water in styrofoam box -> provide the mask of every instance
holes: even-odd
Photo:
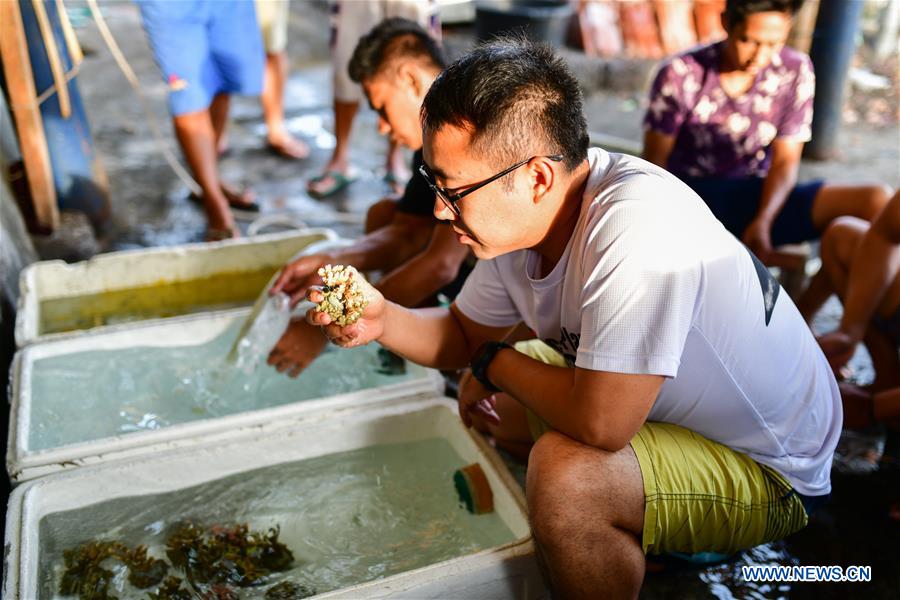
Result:
[[[259,354],[261,364],[248,375],[225,360],[239,333],[241,322],[236,320],[214,339],[201,345],[162,347],[139,346],[107,350],[89,350],[35,360],[31,372],[27,447],[33,451],[106,438],[128,433],[161,429],[172,425],[235,414],[409,381],[423,376],[423,369],[386,369],[376,344],[350,349],[328,348],[294,380],[264,363],[265,353]]]
[[[257,368],[261,361],[265,359],[280,339],[290,323],[291,316],[290,297],[282,292],[270,296],[267,288],[246,320],[229,353],[229,360],[237,368],[248,375],[252,374]]]
[[[73,510],[48,515],[40,521],[40,598],[56,598],[63,569],[62,552],[92,539],[119,540],[130,546],[145,543],[151,556],[166,559],[165,541],[177,524],[187,521],[207,526],[247,523],[253,531],[279,527],[279,539],[292,553],[295,561],[287,571],[270,574],[258,586],[238,588],[240,598],[261,600],[271,586],[285,580],[304,584],[320,593],[419,568],[511,542],[515,536],[499,514],[472,515],[460,504],[453,486],[452,473],[465,462],[445,438],[433,438],[410,442],[377,445],[253,470],[171,492],[113,499]],[[112,584],[119,598],[146,598],[147,590],[141,591],[128,585],[122,566]],[[196,593],[206,593],[209,586],[197,584]],[[183,573],[171,568],[169,574],[184,577]]]

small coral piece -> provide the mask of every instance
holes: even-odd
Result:
[[[360,287],[358,278],[362,276],[351,266],[337,265],[333,266],[329,264],[318,270],[318,275],[322,278],[324,285],[322,290],[324,298],[317,306],[317,310],[328,314],[333,322],[341,326],[346,326],[352,324],[358,320],[368,303]]]
[[[77,595],[83,600],[99,600],[115,598],[110,593],[109,587],[113,577],[113,572],[103,566],[105,561],[119,561],[129,568],[128,580],[134,587],[147,588],[157,584],[165,577],[168,567],[164,561],[149,557],[145,546],[138,546],[132,550],[119,541],[93,540],[72,549],[64,551],[65,571],[61,579],[59,593],[64,596]]]
[[[149,592],[148,596],[150,600],[194,600],[190,592],[181,587],[182,581],[179,577],[169,576],[162,583],[159,589],[155,592]]]
[[[246,524],[205,528],[193,523],[181,523],[167,540],[166,553],[173,566],[184,572],[189,583],[193,585],[202,584],[208,586],[223,584],[245,587],[259,583],[272,573],[289,569],[294,559],[290,550],[278,540],[279,531],[277,527],[264,532],[251,532]]]
[[[283,581],[271,587],[265,592],[265,600],[301,600],[310,596],[316,595],[316,590],[311,587],[290,581]]]

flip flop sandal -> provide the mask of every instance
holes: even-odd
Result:
[[[355,181],[357,177],[346,175],[337,171],[329,171],[325,173],[309,180],[309,184],[314,184],[318,183],[325,180],[330,177],[335,183],[324,190],[318,191],[310,189],[310,185],[307,186],[307,191],[310,196],[316,199],[321,199],[333,195]]]
[[[292,160],[303,160],[308,159],[311,153],[311,149],[307,146],[306,154],[296,155],[288,151],[284,145],[277,145],[267,141],[266,146],[266,150],[270,153],[280,158],[284,158]]]
[[[254,216],[260,213],[261,208],[258,202],[254,201],[247,203],[241,203],[229,201],[229,207],[237,212],[252,213]],[[191,192],[188,197],[190,201],[201,206],[203,204],[201,196]]]
[[[384,175],[382,179],[385,183],[391,194],[395,195],[399,194],[403,194],[406,186],[406,181],[404,181],[394,173],[389,172]]]

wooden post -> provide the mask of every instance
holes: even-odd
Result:
[[[0,54],[6,79],[11,107],[15,121],[19,142],[38,225],[52,231],[59,225],[59,215],[51,162],[48,151],[40,108],[36,101],[37,97],[19,3],[15,1],[0,0]]]
[[[66,77],[57,45],[55,36],[44,5],[43,0],[32,0],[33,8],[46,51],[52,74],[60,108],[60,113],[63,119],[68,119],[71,115],[71,105]]]
[[[795,16],[793,26],[788,39],[788,45],[803,53],[809,53],[816,19],[819,8],[819,0],[806,0],[801,9]]]

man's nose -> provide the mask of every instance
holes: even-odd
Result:
[[[444,221],[451,221],[456,219],[456,215],[437,194],[435,194],[434,199],[433,215],[436,219]]]

